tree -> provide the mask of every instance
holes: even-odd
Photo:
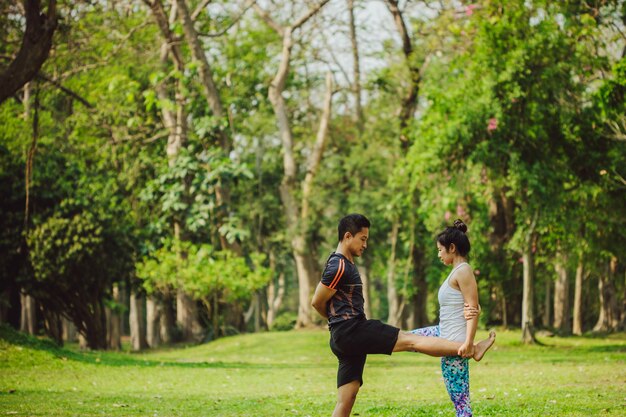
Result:
[[[283,95],[286,87],[294,42],[292,34],[318,12],[329,0],[324,0],[311,8],[301,17],[293,23],[286,26],[280,25],[264,10],[259,6],[255,4],[255,9],[265,22],[282,37],[282,48],[279,65],[275,75],[269,87],[268,96],[274,110],[282,144],[283,155],[284,175],[280,188],[280,194],[284,207],[288,232],[291,237],[292,248],[297,270],[299,294],[298,317],[296,327],[306,327],[312,324],[311,318],[310,299],[312,284],[316,281],[315,267],[308,236],[308,199],[311,190],[310,186],[321,159],[327,134],[332,94],[332,86],[327,76],[327,89],[324,108],[324,113],[320,122],[316,144],[307,165],[307,176],[302,184],[303,196],[300,205],[296,200],[297,172],[297,165],[294,153],[294,143],[289,116]]]
[[[104,349],[108,348],[107,339],[104,300],[109,297],[113,280],[122,280],[128,277],[133,268],[132,249],[128,237],[112,224],[111,220],[67,201],[62,212],[39,225],[30,234],[28,240],[35,279],[26,290],[42,303],[47,311],[65,316],[71,319],[86,339],[89,347],[93,349]]]

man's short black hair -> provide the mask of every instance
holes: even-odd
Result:
[[[370,228],[370,222],[364,215],[358,214],[350,214],[340,219],[338,227],[338,239],[341,243],[346,232],[350,232],[354,236],[364,228]]]

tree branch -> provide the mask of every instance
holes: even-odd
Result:
[[[195,21],[198,16],[201,14],[205,7],[213,1],[211,0],[203,0],[195,9],[192,13],[191,15],[191,19]]]
[[[307,171],[302,187],[303,192],[302,199],[302,203],[301,218],[306,220],[309,215],[309,198],[311,193],[313,182],[322,159],[324,149],[326,144],[331,116],[331,112],[333,89],[333,81],[332,74],[329,70],[326,75],[326,90],[322,115],[320,121],[315,144],[308,160]]]
[[[300,27],[301,26],[320,10],[323,6],[329,2],[331,0],[322,0],[320,3],[310,9],[307,14],[300,18],[296,23],[292,25],[292,30],[294,30]]]
[[[254,2],[253,6],[255,10],[259,15],[266,23],[267,24],[279,34],[284,37],[284,28],[272,19],[268,12],[263,9]]]
[[[59,81],[55,80],[40,72],[35,76],[38,78],[45,81],[50,83],[59,89],[67,95],[75,99],[89,109],[93,109],[94,107],[92,104],[82,97],[79,94],[68,88],[63,86]]]
[[[184,71],[184,64],[179,46],[179,42],[177,42],[175,37],[169,26],[169,21],[161,0],[155,0],[151,2],[150,0],[143,0],[145,4],[150,7],[157,23],[164,38],[167,42],[169,51],[173,58],[177,71]]]
[[[34,78],[45,61],[48,57],[52,44],[52,38],[57,26],[56,0],[48,0],[47,16],[41,13],[40,0],[25,0],[26,28],[20,49],[18,53],[7,69],[0,74],[0,104],[12,96],[29,81]]]
[[[246,11],[250,9],[257,0],[249,0],[244,6],[239,15],[235,17],[231,23],[225,28],[219,32],[215,33],[198,33],[198,35],[205,37],[219,37],[223,35],[231,28],[242,18]],[[192,20],[196,20],[193,17],[192,15]]]

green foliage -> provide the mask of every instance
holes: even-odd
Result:
[[[278,315],[275,319],[270,330],[275,331],[289,331],[293,330],[297,320],[297,316],[295,313],[286,311]]]
[[[432,292],[446,273],[436,257],[434,235],[458,216],[468,223],[483,305],[487,310],[505,296],[511,313],[518,311],[521,242],[531,219],[538,214],[536,257],[541,285],[552,278],[556,250],[583,255],[592,280],[602,273],[607,258],[618,257],[621,274],[626,240],[623,211],[626,120],[626,64],[622,55],[625,1],[495,1],[467,5],[443,1],[440,10],[424,13],[409,1],[404,16],[411,27],[413,51],[408,60],[420,73],[417,114],[401,133],[398,112],[411,78],[401,49],[392,39],[361,44],[364,129],[354,121],[354,91],[332,62],[350,54],[335,48],[332,59],[316,39],[342,34],[337,22],[321,19],[313,32],[304,27],[296,33],[285,98],[295,145],[297,199],[319,120],[324,70],[334,67],[336,85],[328,143],[314,183],[306,232],[319,267],[336,245],[336,221],[347,212],[364,212],[372,221],[369,248],[359,266],[368,269],[374,317],[387,316],[387,280],[391,251],[389,240],[392,224],[399,224],[393,284],[403,297],[415,295],[417,279],[426,279]],[[195,19],[227,118],[214,117],[178,20],[169,27],[181,40],[179,44],[184,68],[180,69],[161,51],[163,39],[148,7],[139,3],[60,3],[60,25],[51,55],[42,69],[43,78],[32,83],[29,117],[21,94],[0,106],[0,265],[1,289],[16,293],[21,287],[60,290],[97,285],[105,302],[110,282],[128,278],[133,286],[135,266],[147,290],[183,289],[204,302],[218,298],[240,313],[254,291],[262,292],[272,273],[284,272],[287,279],[284,326],[289,326],[297,302],[291,242],[279,189],[283,183],[283,149],[267,94],[282,46],[279,35],[250,10],[240,16],[237,3],[220,1],[207,6]],[[15,13],[0,13],[0,53],[6,60],[17,52],[23,28]],[[162,114],[183,105],[186,141],[175,157],[166,155],[170,129]],[[24,225],[25,194],[24,167],[31,140],[36,95],[39,133],[30,188],[30,222]],[[217,132],[221,130],[231,139],[233,149],[220,150]],[[300,13],[301,3],[275,3],[287,7],[279,17]],[[245,258],[223,250],[224,242],[239,246]],[[407,153],[398,138],[406,134],[413,145]],[[220,203],[217,186],[229,194],[229,204]],[[28,229],[32,255],[28,258],[23,232]],[[590,295],[586,302],[592,318],[596,306]],[[622,302],[622,283],[617,282],[618,302]],[[166,13],[174,2],[165,1]],[[17,9],[1,5],[0,11]]]
[[[36,296],[53,304],[61,300],[73,300],[63,307],[68,308],[75,303],[80,303],[80,298],[89,295],[85,302],[94,297],[107,295],[112,282],[126,279],[130,276],[133,266],[132,245],[128,237],[107,219],[100,217],[85,207],[77,206],[75,201],[66,200],[61,206],[60,212],[35,227],[28,235],[28,243],[31,263],[34,273],[35,282],[29,285]],[[62,311],[69,314],[68,310]]]
[[[172,241],[153,253],[137,265],[137,276],[143,280],[143,284],[148,293],[173,288],[182,290],[196,299],[209,303],[214,295],[218,295],[222,301],[229,303],[248,300],[254,292],[265,286],[271,277],[271,271],[262,265],[265,260],[262,254],[253,253],[247,258],[236,256],[232,251],[216,251],[209,245],[195,245],[190,242]]]
[[[182,227],[192,233],[204,231],[214,231],[217,226],[216,221],[216,211],[223,209],[217,206],[215,187],[224,182],[234,182],[240,180],[252,178],[252,174],[245,165],[235,163],[229,158],[225,157],[221,151],[214,149],[201,151],[192,145],[179,152],[171,166],[164,166],[156,179],[148,182],[146,188],[141,192],[140,197],[144,202],[160,207],[157,223],[163,227],[175,221],[180,223]],[[236,218],[231,218],[229,223],[221,227],[227,228],[227,235],[231,241],[238,238],[244,240],[247,236],[247,232],[238,228]]]

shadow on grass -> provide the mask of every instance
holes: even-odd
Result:
[[[580,347],[575,349],[588,352],[599,353],[626,353],[626,345],[622,344],[613,344],[609,345],[602,345],[594,346]]]
[[[127,366],[144,367],[164,367],[233,369],[237,368],[254,369],[291,369],[336,367],[334,362],[325,364],[313,363],[282,363],[278,362],[256,363],[241,361],[226,362],[222,361],[175,361],[149,360],[133,357],[132,353],[123,353],[94,351],[78,352],[60,347],[49,339],[39,338],[19,332],[7,325],[0,325],[0,339],[5,340],[10,344],[24,347],[30,349],[46,352],[62,360],[69,360],[96,365],[116,366],[123,367]]]
[[[206,394],[192,394],[181,392],[166,393],[154,392],[114,395],[66,391],[56,392],[53,399],[47,390],[21,390],[5,396],[1,416],[6,409],[7,414],[28,415],[37,407],[38,415],[72,416],[77,415],[88,417],[106,415],[112,417],[136,417],[150,415],[197,417],[214,416],[214,417],[257,416],[291,417],[298,414],[298,410],[304,410],[315,415],[321,415],[334,407],[334,398],[320,400],[314,396],[304,397],[283,392],[278,394],[244,393],[226,396],[218,392]],[[68,413],[69,408],[72,412]]]

